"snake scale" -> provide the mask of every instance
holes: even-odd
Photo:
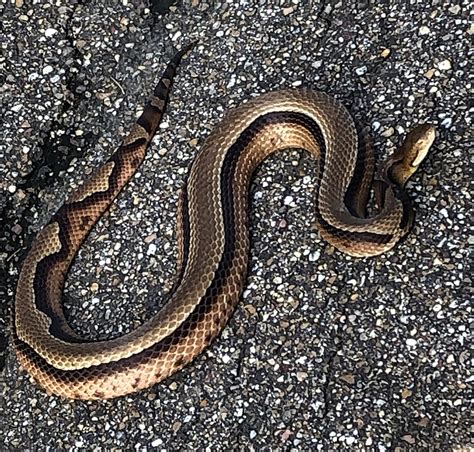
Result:
[[[178,273],[174,288],[162,309],[152,318],[130,333],[111,340],[93,342],[77,334],[68,324],[61,303],[63,286],[72,261],[91,229],[136,171],[143,160],[163,115],[176,68],[191,45],[176,54],[167,67],[141,115],[120,147],[59,209],[37,236],[24,261],[17,286],[12,333],[14,349],[20,363],[47,392],[74,399],[102,399],[122,396],[156,384],[183,367],[203,351],[223,329],[238,301],[245,282],[249,249],[248,220],[248,191],[254,169],[271,153],[290,148],[304,149],[317,159],[318,171],[315,198],[315,217],[321,236],[340,250],[353,256],[374,256],[391,249],[410,229],[413,223],[413,213],[403,186],[424,158],[435,137],[435,127],[425,123],[414,129],[373,179],[374,161],[371,146],[365,144],[346,109],[335,99],[323,93],[304,89],[283,90],[262,95],[230,111],[210,135],[193,162],[178,202]],[[373,188],[379,209],[375,215],[366,218],[366,204]]]

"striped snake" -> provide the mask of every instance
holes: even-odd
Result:
[[[238,301],[245,282],[249,248],[248,223],[248,192],[253,171],[267,156],[277,151],[290,148],[305,149],[318,160],[318,172],[315,197],[315,217],[321,236],[340,250],[353,256],[374,256],[391,249],[409,230],[413,222],[413,212],[403,187],[424,158],[435,137],[434,127],[426,123],[414,129],[373,180],[374,160],[371,147],[365,144],[346,109],[335,99],[323,93],[305,89],[277,91],[260,96],[229,112],[208,138],[193,163],[179,198],[177,219],[178,269],[175,286],[163,308],[152,318],[133,331],[115,339],[92,342],[78,335],[68,324],[61,303],[63,287],[68,270],[79,248],[91,229],[139,167],[161,120],[176,69],[190,45],[174,55],[141,115],[120,147],[61,207],[37,236],[24,261],[17,287],[12,337],[15,350],[20,363],[47,392],[75,399],[104,399],[128,394],[158,383],[184,366],[201,353],[223,329]],[[375,216],[365,217],[370,190],[374,189],[379,210]]]

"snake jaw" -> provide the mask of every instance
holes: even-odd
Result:
[[[409,164],[415,171],[425,158],[434,141],[436,134],[436,130],[434,126],[430,124],[421,124],[410,132],[410,133],[407,137],[412,147],[412,151],[410,153],[410,157],[413,157]]]
[[[415,172],[425,158],[436,136],[436,128],[431,124],[421,124],[408,133],[402,146],[402,158],[400,162],[404,169],[411,174],[407,178],[407,179]]]

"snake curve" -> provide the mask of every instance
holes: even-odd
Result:
[[[74,399],[104,399],[125,395],[156,384],[183,367],[203,351],[223,329],[234,309],[244,287],[249,249],[248,226],[248,191],[253,171],[269,154],[288,148],[302,148],[317,158],[318,172],[315,199],[316,222],[321,236],[341,251],[357,257],[378,255],[392,248],[410,229],[413,223],[413,212],[403,187],[425,156],[435,137],[434,127],[426,123],[414,129],[373,180],[374,160],[370,145],[364,145],[350,115],[340,102],[326,94],[305,89],[280,91],[264,94],[228,112],[224,119],[213,131],[194,160],[179,199],[178,212],[178,257],[179,269],[175,287],[163,308],[152,318],[130,333],[111,340],[91,342],[80,336],[69,326],[62,308],[61,297],[68,270],[79,248],[94,225],[133,175],[143,160],[164,112],[175,71],[189,46],[176,54],[170,62],[141,115],[120,147],[60,208],[37,236],[24,261],[17,286],[12,333],[13,345],[20,363],[47,392]],[[371,188],[375,190],[379,211],[375,216],[366,218],[366,207]]]

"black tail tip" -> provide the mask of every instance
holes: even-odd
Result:
[[[195,40],[193,41],[192,41],[188,44],[184,46],[181,50],[178,51],[173,59],[177,62],[179,63],[179,62],[182,58],[185,55],[193,49],[199,42],[199,40]]]

